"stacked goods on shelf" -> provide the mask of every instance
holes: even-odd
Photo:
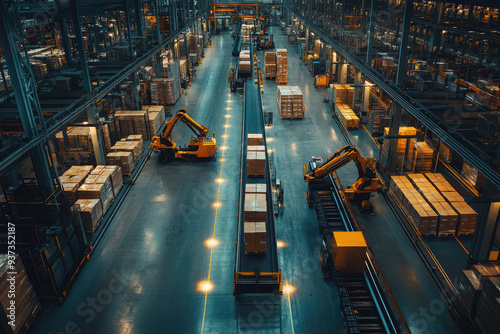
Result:
[[[357,273],[363,273],[365,268],[367,245],[364,237],[361,231],[351,231],[349,232],[333,232],[332,237],[331,245],[335,270],[344,273],[342,274]]]
[[[390,139],[396,142],[396,161],[398,168],[402,169],[404,167],[403,164],[408,158],[413,156],[414,144],[413,146],[414,138],[402,138],[400,139]],[[399,126],[399,136],[416,136],[417,129],[413,127],[409,127]],[[386,157],[388,155],[389,143],[390,140],[384,140],[382,149]],[[384,135],[389,135],[389,127],[384,128]],[[405,151],[408,145],[408,152]]]
[[[178,43],[179,47],[180,57],[187,57],[187,54],[188,56],[190,50],[189,49],[189,44],[186,44],[186,42],[185,37],[181,39],[180,39]]]
[[[165,120],[165,117],[164,106],[142,106],[142,110],[146,110],[148,111],[149,123],[149,131],[151,135],[152,136],[156,135],[163,124]]]
[[[110,174],[107,173],[103,174],[90,174],[86,179],[84,183],[79,187],[78,192],[79,199],[100,199],[101,201],[103,214],[105,214],[111,205],[114,199],[114,195],[112,183]]]
[[[277,95],[277,102],[280,113],[281,119],[292,119],[293,117],[293,94],[291,89],[287,86],[278,86]]]
[[[247,150],[247,176],[250,177],[264,177],[265,175],[265,152],[256,150],[254,151]]]
[[[111,181],[112,188],[114,197],[116,197],[123,186],[123,177],[121,167],[111,165],[107,166],[101,165],[97,165],[90,175],[95,175],[105,177],[109,177]]]
[[[442,175],[438,173],[425,173],[426,178],[437,188],[439,192],[453,208],[459,216],[457,232],[458,235],[473,234],[474,232],[477,220],[477,213],[466,203],[464,199]]]
[[[371,106],[369,110],[368,119],[368,126],[370,130],[372,135],[382,135],[384,132],[384,128],[388,126],[390,118],[385,109],[381,106]]]
[[[274,52],[266,52],[265,55],[265,74],[266,78],[275,78],[276,76],[277,71],[276,64],[276,53]]]
[[[62,76],[59,76],[49,79],[49,83],[53,91],[58,92],[67,92],[71,91],[71,78],[66,77]]]
[[[189,56],[189,61],[190,67],[193,67],[198,65],[198,54],[196,53],[190,53]]]
[[[125,139],[123,139],[115,143],[115,145],[111,148],[111,152],[131,152],[132,154],[133,162],[136,166],[142,156],[142,154],[144,150],[144,145],[141,146],[141,142],[137,141],[128,141]]]
[[[460,157],[443,142],[441,142],[439,146],[439,158],[443,161],[449,164],[454,164],[459,162],[460,161]]]
[[[489,264],[487,265],[473,265],[472,269],[476,275],[480,277],[482,290],[477,302],[477,306],[475,314],[475,322],[482,331],[484,333],[498,333],[498,325],[500,322],[500,267],[496,264]]]
[[[290,86],[289,88],[291,89],[292,95],[293,104],[292,108],[293,118],[296,119],[301,119],[304,117],[305,107],[303,101],[303,95],[299,87],[297,86]]]
[[[350,105],[344,104],[342,104],[338,103],[340,104],[335,104],[335,111],[338,117],[347,129],[359,129],[359,119],[357,116],[349,106]]]
[[[126,152],[120,151],[122,152],[112,152],[108,153],[107,158],[107,163],[110,165],[120,166],[122,170],[123,175],[130,176],[135,166],[132,152]]]
[[[475,274],[475,272],[471,270],[463,270],[459,278],[459,282],[457,288],[461,299],[464,304],[466,309],[469,316],[474,317],[476,305],[482,290],[481,278]]]
[[[437,236],[454,235],[457,228],[458,220],[459,217],[452,207],[438,192],[432,183],[422,174],[407,174],[408,178],[412,181],[412,183],[422,196],[438,215],[438,221]]]
[[[143,138],[150,139],[149,132],[148,110],[124,110],[115,112],[114,117],[114,121],[111,125],[111,132],[115,137],[120,138],[126,137],[130,135],[139,134],[143,135]]]
[[[78,198],[78,189],[84,182],[87,177],[91,172],[93,170],[93,166],[73,166],[69,169],[61,176],[59,178],[65,197],[69,204],[73,204]]]
[[[175,105],[175,104],[180,96],[180,81],[177,85],[177,80],[170,78],[163,78],[159,79],[153,79],[150,84],[151,104],[156,105]]]
[[[480,116],[479,114],[477,131],[480,137],[488,141],[494,141],[498,138],[497,131],[498,133],[499,113],[497,112],[493,112],[491,113],[486,113]]]
[[[55,143],[57,146],[59,153],[60,161],[64,163],[77,164],[89,164],[94,162],[94,152],[92,143],[91,128],[89,127],[68,127],[66,130],[68,141],[68,147],[66,147],[63,132],[58,132],[55,136]],[[109,129],[107,125],[103,125],[101,129],[102,129],[101,133],[105,150],[108,150],[110,146],[109,133]]]
[[[35,291],[27,274],[20,256],[17,253],[14,258],[14,263],[10,262],[9,254],[0,254],[0,302],[4,311],[0,322],[7,323],[12,320],[8,315],[15,314],[15,327],[12,328],[14,334],[27,332],[29,328],[41,307]],[[13,283],[15,286],[15,294],[13,297],[10,292]],[[14,275],[9,273],[15,273]]]
[[[410,167],[414,172],[422,173],[423,172],[432,172],[433,163],[434,151],[427,143],[423,142],[416,142],[414,146],[414,150],[413,155],[411,158],[411,162]]]
[[[75,204],[79,207],[83,225],[85,232],[89,234],[93,234],[99,225],[102,218],[103,214],[102,204],[100,199],[79,199]]]
[[[276,52],[277,55],[276,60],[276,84],[281,85],[286,85],[288,81],[287,78],[287,50],[285,49],[277,49]]]
[[[179,61],[179,76],[180,80],[182,80],[187,77],[188,69],[186,60],[185,59]],[[169,70],[170,71],[170,67]],[[169,73],[170,76],[170,72]],[[180,84],[180,81],[179,82]]]
[[[39,60],[31,60],[31,65],[36,78],[36,79],[40,79],[48,74],[48,66]]]
[[[462,178],[472,187],[481,192],[483,190],[486,183],[486,179],[483,174],[473,167],[466,161],[464,160],[461,174]]]
[[[266,184],[247,184],[245,190],[245,204],[244,231],[245,253],[266,253],[266,229],[267,211],[266,188]]]
[[[411,222],[422,235],[436,235],[438,220],[438,216],[406,176],[396,176],[391,176],[391,183],[389,187],[389,193],[395,200]]]

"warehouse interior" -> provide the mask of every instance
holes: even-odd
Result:
[[[500,333],[500,3],[496,0],[263,0],[259,1],[157,0],[11,0],[0,2],[0,322],[2,333]]]

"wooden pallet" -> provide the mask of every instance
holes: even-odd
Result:
[[[443,237],[448,237],[456,235],[453,233],[438,233],[436,236],[440,238]]]
[[[460,232],[455,235],[460,236],[467,236],[472,235],[475,233],[473,232]]]
[[[276,81],[276,85],[288,85],[287,81]]]

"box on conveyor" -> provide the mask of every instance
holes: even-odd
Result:
[[[248,145],[247,147],[247,151],[254,151],[265,152],[265,146],[263,145]]]
[[[262,134],[248,134],[247,137],[247,144],[248,146],[263,145],[263,138]]]
[[[351,232],[333,232],[331,245],[335,269],[343,273],[363,273],[364,271],[366,258],[367,244],[361,231],[353,231]]]
[[[266,194],[250,193],[245,195],[244,210],[244,222],[267,222],[267,205]]]
[[[251,63],[250,61],[246,61],[240,60],[239,63],[239,69],[238,71],[242,73],[250,73],[251,71]]]
[[[255,226],[255,222],[244,222],[244,238],[245,254],[250,253],[255,253],[256,251],[256,241]]]
[[[266,194],[267,192],[266,185],[265,183],[253,184],[247,183],[245,189],[245,193],[249,193],[247,194],[253,193],[257,193]]]
[[[244,222],[244,236],[245,250],[245,254],[250,253],[266,253],[267,249],[266,232],[266,222]]]
[[[82,220],[84,227],[86,233],[93,234],[97,228],[103,215],[103,211],[101,201],[100,199],[79,199],[76,203],[79,207]]]
[[[109,176],[97,176],[96,181],[94,182],[102,182],[104,183],[83,183],[78,190],[79,199],[100,199],[102,204],[102,210],[105,214],[111,205],[114,199],[114,196],[111,181]]]
[[[113,165],[120,166],[122,170],[123,175],[125,175],[130,176],[135,166],[133,159],[133,156],[131,152],[110,152],[107,156],[107,162],[109,165]]]
[[[265,175],[265,152],[255,151],[248,151],[247,154],[247,176],[250,177],[264,177]]]

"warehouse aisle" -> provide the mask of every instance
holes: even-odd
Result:
[[[304,95],[305,115],[303,120],[281,120],[276,103],[276,87],[273,81],[265,81],[265,92],[263,96],[265,111],[274,111],[274,125],[266,131],[266,135],[275,139],[269,145],[274,148],[277,177],[282,180],[285,190],[284,200],[285,204],[284,216],[277,220],[277,235],[287,246],[281,252],[283,277],[296,287],[296,291],[292,297],[292,311],[296,330],[305,330],[306,322],[328,324],[312,330],[321,332],[328,329],[338,328],[341,316],[338,307],[337,295],[321,279],[318,252],[321,240],[317,233],[317,223],[314,210],[307,207],[305,196],[307,186],[302,177],[302,166],[314,156],[320,155],[325,159],[346,144],[340,128],[330,115],[331,111],[322,100],[326,93],[313,87],[312,79],[305,64],[300,61],[294,45],[288,44],[286,39],[277,28],[273,28],[276,48],[288,48],[288,85],[299,85]],[[375,216],[364,216],[358,215],[359,221],[392,289],[402,311],[412,331],[420,333],[459,333],[458,327],[448,311],[440,301],[440,293],[421,260],[381,196],[374,197]],[[378,149],[369,134],[363,128],[350,132],[365,156],[378,157]],[[337,172],[343,184],[350,185],[357,179],[357,171],[355,165],[351,163]],[[307,312],[313,304],[322,311]],[[326,320],[328,311],[333,315]]]
[[[197,290],[198,282],[207,279],[211,251],[204,244],[206,239],[212,237],[216,209],[213,205],[217,199],[219,183],[214,182],[219,178],[222,163],[222,176],[227,182],[221,184],[220,199],[222,205],[218,210],[218,224],[216,238],[222,242],[217,248],[212,262],[214,295],[223,293],[231,297],[229,306],[234,307],[234,298],[232,294],[232,275],[234,256],[234,240],[236,233],[236,221],[241,119],[241,99],[227,93],[227,78],[231,56],[231,39],[228,32],[221,36],[214,36],[202,64],[197,70],[197,77],[190,88],[171,111],[184,107],[195,120],[215,132],[219,148],[217,161],[187,162],[177,161],[167,165],[160,164],[154,156],[149,160],[98,247],[78,278],[68,298],[63,305],[49,304],[33,327],[32,333],[55,333],[72,331],[79,327],[83,333],[190,333],[199,332],[202,326],[205,298],[205,294]],[[185,145],[192,134],[185,125],[179,123],[175,130],[174,140]],[[225,161],[221,160],[225,130],[227,134]],[[223,318],[234,322],[234,316],[226,309]],[[232,118],[224,117],[228,111]]]

